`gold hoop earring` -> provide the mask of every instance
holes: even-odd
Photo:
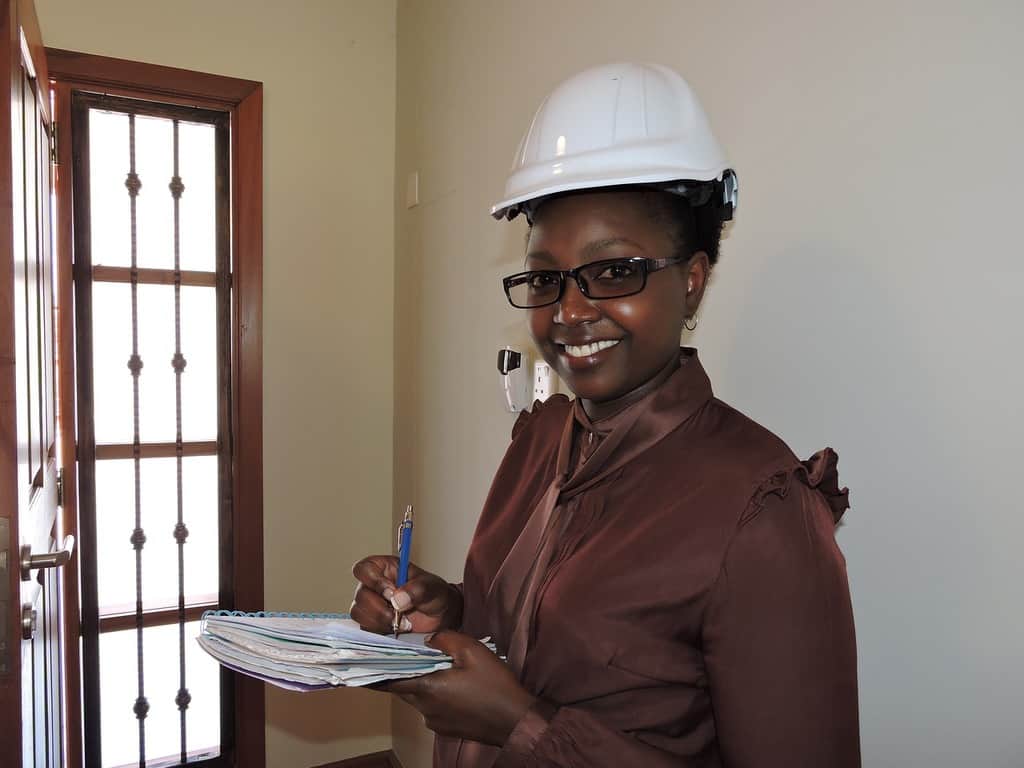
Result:
[[[696,329],[699,323],[699,317],[694,316],[684,320],[684,327],[687,331],[692,332]],[[690,321],[693,321],[691,326]]]

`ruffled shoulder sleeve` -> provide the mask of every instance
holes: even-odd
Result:
[[[511,438],[514,442],[520,434],[529,429],[536,428],[549,422],[556,425],[560,429],[571,406],[571,402],[566,395],[559,393],[553,395],[543,402],[539,400],[535,401],[531,409],[520,412],[512,428]]]
[[[779,455],[780,464],[768,465],[746,511],[748,521],[731,538],[709,597],[702,628],[703,655],[714,714],[717,741],[725,764],[749,766],[828,766],[832,768],[860,768],[856,641],[845,559],[836,539],[835,523],[848,506],[848,490],[839,486],[836,453],[827,448],[805,461]]]
[[[742,524],[757,516],[764,507],[768,499],[773,496],[784,498],[789,494],[793,481],[799,482],[820,494],[831,511],[834,522],[838,523],[849,506],[849,489],[839,486],[838,465],[838,455],[832,448],[825,448],[804,461],[796,462],[791,466],[774,472],[762,482],[753,495],[741,520]]]

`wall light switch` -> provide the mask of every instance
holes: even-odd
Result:
[[[418,171],[409,172],[407,179],[406,198],[407,208],[413,208],[419,204],[419,178]]]

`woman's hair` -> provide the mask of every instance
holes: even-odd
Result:
[[[697,251],[704,251],[707,255],[710,265],[714,266],[718,261],[723,224],[720,212],[715,205],[708,203],[693,207],[688,200],[682,196],[655,189],[643,189],[645,208],[650,212],[656,224],[667,228],[673,247],[675,255],[687,258]]]
[[[714,266],[718,261],[723,224],[720,210],[710,202],[693,207],[685,197],[655,188],[619,186],[596,189],[580,190],[589,193],[604,191],[635,191],[642,195],[643,205],[656,225],[666,228],[673,247],[673,255],[688,258],[697,251],[703,251],[707,254],[710,266]],[[553,199],[579,193],[571,191],[550,196],[539,201],[534,209],[527,211],[528,228],[524,242],[528,242],[536,212],[543,203]]]

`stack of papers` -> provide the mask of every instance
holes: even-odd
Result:
[[[304,691],[339,686],[363,686],[387,680],[415,677],[451,667],[451,658],[440,651],[425,645],[423,634],[381,635],[364,631],[347,616],[305,617],[218,612],[205,615],[198,641],[204,650],[226,667],[286,689]]]

